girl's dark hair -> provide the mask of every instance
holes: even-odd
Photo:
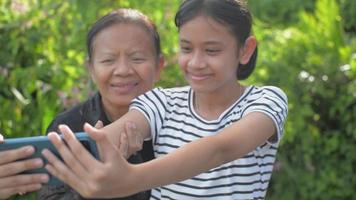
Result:
[[[237,45],[241,45],[245,43],[246,39],[251,35],[252,23],[252,17],[247,7],[245,2],[241,0],[186,0],[181,4],[179,9],[175,17],[175,23],[178,29],[185,23],[197,16],[202,15],[213,18],[215,20],[229,27],[230,30],[236,39],[238,43]],[[257,46],[248,63],[244,65],[240,64],[237,71],[237,80],[243,80],[248,78],[253,71],[255,67],[257,56]]]
[[[155,50],[156,55],[158,59],[161,54],[160,38],[155,25],[147,16],[137,10],[133,9],[129,9],[121,8],[122,9],[115,10],[104,16],[94,23],[90,29],[87,35],[87,47],[88,59],[90,63],[92,59],[93,49],[93,42],[98,33],[107,28],[113,25],[123,23],[131,24],[135,24],[141,27],[151,35]]]

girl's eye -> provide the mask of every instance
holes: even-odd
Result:
[[[206,49],[207,54],[210,55],[215,55],[221,51],[218,49]]]

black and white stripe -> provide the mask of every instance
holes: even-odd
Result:
[[[145,94],[140,96],[132,102],[131,109],[137,109],[143,113],[149,122],[151,127],[151,135],[154,140],[154,146],[155,156],[158,157],[170,153],[183,145],[200,138],[207,136],[216,134],[223,128],[239,120],[244,116],[252,112],[260,112],[264,113],[272,119],[276,125],[277,135],[277,140],[272,142],[267,141],[253,151],[241,158],[225,164],[189,179],[178,183],[169,185],[159,188],[153,189],[151,199],[264,199],[272,171],[279,142],[283,134],[283,127],[288,111],[287,98],[283,91],[276,87],[270,86],[261,87],[251,86],[247,88],[241,97],[215,120],[208,121],[202,118],[194,111],[192,99],[194,93],[189,86],[185,87],[167,89],[157,88]]]

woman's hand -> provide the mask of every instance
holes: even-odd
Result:
[[[126,122],[124,126],[125,131],[120,134],[119,144],[119,149],[121,154],[127,159],[132,155],[139,151],[143,148],[143,139],[141,133],[140,135],[136,126],[133,122]],[[96,129],[100,129],[104,127],[102,121],[98,120],[95,126]],[[115,140],[115,137],[111,139]]]
[[[126,122],[125,125],[125,131],[120,134],[120,141],[119,145],[120,153],[127,159],[132,155],[139,151],[143,148],[143,139],[141,134],[139,134],[138,130],[133,122]]]
[[[122,156],[118,147],[113,144],[102,130],[99,130],[87,124],[83,127],[93,140],[95,140],[99,149],[100,156],[100,160],[96,160],[81,144],[76,138],[74,134],[69,128],[70,127],[64,125],[58,126],[61,132],[67,145],[62,140],[55,131],[48,134],[50,140],[58,150],[64,162],[60,160],[49,151],[45,149],[42,153],[50,163],[45,167],[50,173],[68,184],[85,198],[109,198],[129,195],[135,193],[132,187],[129,187],[131,179],[130,174],[132,174],[133,166],[128,163]]]
[[[39,158],[17,161],[20,159],[24,159],[29,156],[33,154],[35,150],[33,146],[27,146],[17,149],[4,151],[0,152],[0,199],[6,199],[10,197],[15,194],[23,194],[27,192],[35,191],[41,188],[41,184],[48,182],[49,178],[47,174],[19,174],[28,170],[39,168],[43,166],[43,161]],[[0,133],[0,143],[4,142],[3,141],[3,137]]]

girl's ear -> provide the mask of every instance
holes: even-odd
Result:
[[[85,65],[87,69],[90,74],[92,80],[96,85],[96,82],[93,70],[93,65],[91,61],[88,60],[90,59],[86,59],[85,64]]]
[[[160,78],[161,72],[165,67],[165,63],[166,65],[164,57],[161,55],[159,58],[158,62],[158,66],[157,67],[155,81],[158,81]]]
[[[241,54],[242,52],[240,59],[240,63],[243,64],[243,65],[248,63],[252,55],[255,50],[257,45],[257,41],[255,37],[253,36],[249,36],[246,40],[244,45],[242,49],[241,50]]]

